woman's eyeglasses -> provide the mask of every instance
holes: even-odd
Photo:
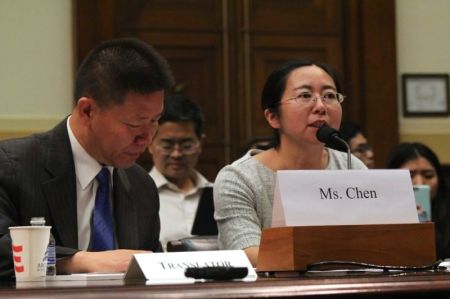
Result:
[[[303,92],[298,95],[298,96],[286,99],[287,100],[285,102],[290,101],[294,101],[298,104],[303,105],[310,105],[316,102],[320,98],[323,104],[328,105],[335,105],[340,104],[344,101],[345,97],[345,96],[339,93],[330,92],[326,93],[321,96],[314,96],[312,93],[308,92]],[[283,103],[283,102],[280,102],[280,104]]]

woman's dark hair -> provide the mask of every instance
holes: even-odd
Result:
[[[333,80],[337,90],[337,92],[342,93],[343,87],[340,77],[334,69],[327,64],[306,59],[299,59],[297,60],[292,60],[285,63],[271,73],[266,80],[262,93],[261,100],[261,104],[262,110],[268,109],[272,112],[279,113],[279,104],[285,89],[287,80],[292,71],[301,67],[310,66],[314,65],[324,70]],[[280,138],[278,129],[274,129],[273,142],[272,141],[273,146],[278,147],[280,143]]]
[[[392,169],[396,169],[400,168],[405,164],[410,161],[418,159],[420,157],[422,157],[429,161],[435,170],[438,177],[438,188],[437,197],[446,197],[446,183],[442,168],[439,160],[436,154],[428,147],[424,144],[417,142],[409,143],[411,142],[405,142],[397,145],[392,149],[389,155],[387,164],[387,168]]]
[[[387,168],[392,169],[397,169],[402,167],[406,163],[410,161],[415,160],[421,157],[429,161],[436,171],[438,179],[438,189],[436,197],[432,199],[432,218],[435,223],[436,231],[436,236],[437,252],[438,258],[448,258],[450,253],[448,247],[450,243],[449,235],[450,223],[448,219],[449,207],[447,200],[447,187],[443,171],[441,165],[437,156],[430,148],[423,144],[418,142],[408,143],[410,142],[405,142],[399,144],[392,149],[388,157]]]

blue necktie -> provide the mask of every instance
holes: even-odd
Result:
[[[92,235],[91,246],[91,251],[102,251],[114,249],[114,239],[112,215],[112,211],[109,196],[109,180],[110,174],[107,168],[103,167],[96,177],[98,184],[98,188],[96,193],[95,204],[92,223],[93,223],[91,237]]]

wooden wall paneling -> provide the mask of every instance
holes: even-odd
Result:
[[[166,31],[187,32],[194,31],[196,32],[205,31],[209,32],[214,31],[219,32],[222,27],[222,0],[216,0],[153,0],[149,1],[143,0],[116,0],[118,3],[120,14],[117,14],[119,27],[127,31]]]
[[[372,0],[370,1],[362,1],[360,14],[363,28],[362,32],[361,51],[362,63],[361,74],[364,78],[364,93],[362,97],[365,107],[363,114],[366,120],[366,127],[369,140],[373,144],[376,157],[376,166],[379,168],[385,167],[388,155],[390,150],[399,141],[398,118],[396,60],[395,7],[395,2],[390,0]]]
[[[237,104],[239,103],[238,96],[238,85],[239,79],[238,66],[237,62],[239,57],[238,30],[236,10],[237,5],[236,0],[222,0],[222,29],[223,51],[223,103],[216,103],[224,110],[224,123],[225,127],[224,134],[224,155],[226,164],[230,161],[233,154],[239,152],[239,142],[231,142],[238,139],[238,135],[237,131],[239,127],[238,123],[240,118],[233,112],[237,110]],[[218,171],[222,165],[219,164]]]
[[[344,7],[343,12],[343,26],[344,30],[343,34],[344,54],[344,66],[342,74],[344,79],[345,93],[347,97],[343,105],[344,112],[343,116],[345,120],[351,120],[357,122],[366,133],[366,123],[364,113],[365,109],[364,92],[364,79],[361,73],[363,68],[361,54],[363,50],[360,46],[361,42],[362,29],[360,13],[361,7],[359,0],[348,0],[343,2]]]
[[[74,0],[75,20],[75,28],[76,66],[78,66],[87,55],[91,49],[95,47],[100,42],[115,37],[114,16],[115,8],[113,0],[103,0],[99,1],[85,0]]]
[[[399,141],[398,132],[396,77],[395,18],[395,3],[389,0],[371,1],[349,0],[344,2],[344,23],[345,33],[344,38],[345,50],[345,79],[348,96],[344,106],[348,110],[345,118],[358,122],[365,132],[374,149],[377,168],[384,168],[386,162],[389,149]]]
[[[233,39],[230,40],[230,53],[235,53],[229,56],[234,57],[235,61],[231,60],[234,69],[234,73],[230,73],[230,85],[234,87],[233,93],[234,97],[230,98],[230,118],[233,122],[231,128],[232,135],[231,144],[230,162],[236,159],[244,152],[244,145],[246,145],[250,137],[250,128],[248,124],[248,117],[247,113],[250,103],[248,99],[250,94],[249,83],[251,77],[249,61],[250,61],[250,39],[248,11],[249,7],[249,0],[237,0],[229,2],[233,4],[230,6],[229,23]]]
[[[251,30],[257,32],[303,35],[304,34],[325,34],[336,33],[340,31],[341,1],[313,0],[250,0],[249,14]]]
[[[136,36],[154,46],[169,62],[177,82],[185,86],[184,93],[194,101],[198,103],[205,115],[206,120],[204,131],[207,137],[204,146],[202,154],[197,168],[211,180],[215,178],[219,166],[224,166],[226,162],[225,149],[225,125],[226,121],[223,106],[224,100],[223,96],[224,92],[223,87],[223,63],[222,40],[221,35],[215,34],[180,33],[175,40],[172,34],[160,33],[137,32]]]

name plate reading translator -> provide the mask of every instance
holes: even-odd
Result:
[[[415,200],[409,170],[398,169],[396,170],[285,170],[277,172],[277,180],[274,195],[272,222],[272,227],[295,226],[342,225],[418,223],[418,219]]]
[[[185,269],[190,268],[217,267],[245,267],[249,270],[247,276],[241,279],[236,279],[232,281],[243,281],[248,282],[257,280],[257,275],[255,271],[243,250],[219,250],[217,251],[202,251],[180,252],[154,253],[146,253],[134,254],[127,271],[125,275],[125,280],[140,279],[147,280],[146,285],[173,284],[186,284],[205,281],[204,279],[196,279],[185,276]]]

